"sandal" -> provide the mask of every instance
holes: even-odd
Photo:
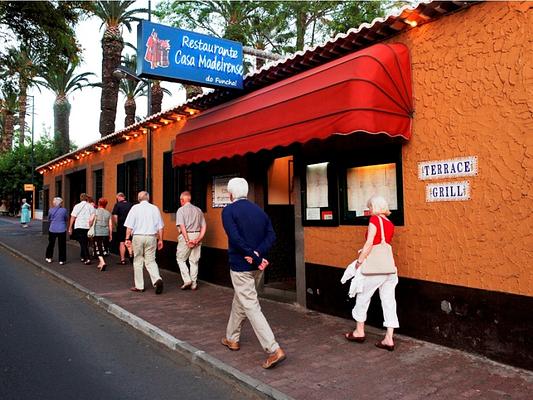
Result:
[[[359,337],[354,336],[352,331],[344,334],[345,339],[352,342],[363,343],[366,339],[366,337],[365,336]]]
[[[380,341],[374,344],[378,348],[389,351],[394,351],[395,347],[394,345],[388,345],[384,344]]]
[[[90,265],[91,264],[91,260],[89,259],[85,261],[82,263],[85,265]]]
[[[126,263],[127,263],[125,259],[122,259],[118,262],[116,263],[119,265],[126,265]]]
[[[98,268],[101,272],[102,270],[102,272],[106,270],[107,264],[102,264],[104,265],[98,266]]]

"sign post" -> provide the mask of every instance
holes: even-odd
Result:
[[[35,185],[33,184],[24,184],[24,192],[32,192],[32,210],[31,219],[34,219],[35,211]]]

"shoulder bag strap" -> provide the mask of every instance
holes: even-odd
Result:
[[[380,225],[381,233],[381,244],[385,243],[386,242],[385,239],[384,228],[381,216],[378,216],[379,221]]]

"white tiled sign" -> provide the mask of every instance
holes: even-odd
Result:
[[[464,201],[470,199],[470,186],[469,181],[458,181],[456,182],[451,182],[428,184],[426,186],[426,202],[451,201]]]
[[[447,160],[422,162],[418,163],[419,179],[424,180],[446,178],[451,178],[471,176],[474,176],[478,174],[477,157],[473,156],[468,157],[456,158]]]

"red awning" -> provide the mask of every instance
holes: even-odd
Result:
[[[402,44],[378,44],[328,63],[200,113],[198,116],[189,119],[184,127],[176,136],[173,158],[174,166],[184,165],[239,155],[280,146],[287,146],[297,142],[303,143],[313,139],[324,139],[334,134],[348,134],[360,131],[375,134],[380,133],[409,139],[411,135],[412,101],[411,71],[408,48]]]

